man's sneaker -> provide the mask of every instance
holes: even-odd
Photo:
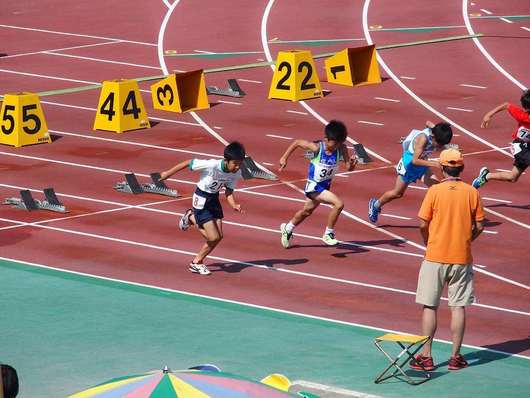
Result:
[[[286,224],[284,223],[282,223],[280,227],[281,235],[281,243],[284,248],[289,248],[290,246],[290,240],[292,236],[292,232],[288,232],[286,229]]]
[[[210,275],[211,273],[207,267],[202,263],[195,263],[191,262],[189,266],[189,270],[194,273],[197,273],[201,275]]]
[[[412,359],[409,363],[410,368],[415,369],[413,370],[427,371],[431,371],[435,369],[435,366],[432,357],[424,357],[423,355],[419,354],[415,357],[415,361]]]
[[[322,239],[326,245],[333,246],[337,245],[340,242],[335,238],[335,234],[332,232],[328,233],[323,235]]]
[[[193,213],[193,210],[190,208],[189,210],[188,208],[182,217],[179,222],[179,227],[182,231],[186,231],[191,225],[191,223],[190,218]]]
[[[464,368],[468,366],[467,362],[461,354],[457,354],[456,356],[451,356],[448,362],[448,369],[451,370],[459,370]]]
[[[484,185],[485,185],[488,180],[486,178],[490,170],[486,167],[482,167],[479,172],[478,176],[473,180],[472,185],[476,189],[480,188]]]
[[[376,207],[375,205],[377,201],[375,198],[371,198],[369,202],[368,215],[369,219],[372,223],[376,223],[378,219],[378,216],[381,211],[381,209]]]

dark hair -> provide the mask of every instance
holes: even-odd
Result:
[[[449,123],[441,122],[440,122],[433,127],[431,131],[437,143],[442,146],[448,144],[451,140],[453,135],[451,127]]]
[[[3,392],[2,390],[3,395],[2,396],[6,398],[15,398],[19,391],[19,382],[17,373],[15,369],[9,365],[5,364],[0,364],[0,377],[2,378]]]
[[[234,160],[244,160],[246,155],[245,149],[241,143],[237,141],[234,141],[225,147],[224,152],[224,157],[227,161]]]
[[[525,90],[522,95],[520,101],[522,106],[526,111],[530,111],[530,90]]]
[[[347,135],[347,131],[346,126],[342,122],[335,120],[331,120],[325,127],[325,137],[329,140],[333,140],[339,142],[345,142]]]
[[[460,166],[455,167],[449,166],[442,166],[443,170],[443,172],[450,176],[451,177],[459,177],[459,176],[462,172],[464,168],[464,164]]]

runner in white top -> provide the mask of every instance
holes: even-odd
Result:
[[[227,202],[236,211],[241,212],[241,206],[235,202],[233,193],[238,179],[242,178],[240,167],[245,157],[245,148],[238,142],[232,142],[224,149],[224,159],[219,160],[213,159],[208,160],[194,159],[182,162],[170,169],[161,173],[161,180],[166,179],[177,172],[186,168],[195,171],[201,171],[201,175],[193,196],[192,204],[193,208],[188,209],[180,221],[179,226],[181,230],[187,230],[192,223],[196,225],[206,241],[190,265],[189,271],[203,275],[209,275],[210,271],[203,263],[205,257],[213,251],[223,237],[222,226],[223,211],[219,199],[219,192],[224,186]]]

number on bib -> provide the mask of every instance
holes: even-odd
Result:
[[[406,173],[406,169],[403,163],[403,159],[400,159],[400,160],[396,167],[396,170],[399,175],[405,175]]]
[[[204,209],[206,198],[198,195],[194,193],[193,196],[192,201],[192,205],[194,209],[200,210]]]

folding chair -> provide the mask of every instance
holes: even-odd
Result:
[[[430,340],[429,336],[406,335],[389,333],[374,339],[375,346],[386,356],[390,363],[390,364],[383,372],[378,375],[374,381],[375,383],[379,383],[389,378],[394,377],[399,373],[404,376],[407,382],[412,385],[417,385],[427,381],[431,375],[424,370],[424,374],[422,380],[416,381],[406,374],[402,367],[407,364],[410,360],[416,362],[419,366],[423,368],[422,364],[418,363],[415,358],[415,354],[422,349],[425,344]],[[402,349],[395,358],[390,355],[382,348],[381,343],[384,342],[396,342]],[[386,375],[394,366],[396,368],[393,373]],[[404,353],[407,356],[403,357]]]

